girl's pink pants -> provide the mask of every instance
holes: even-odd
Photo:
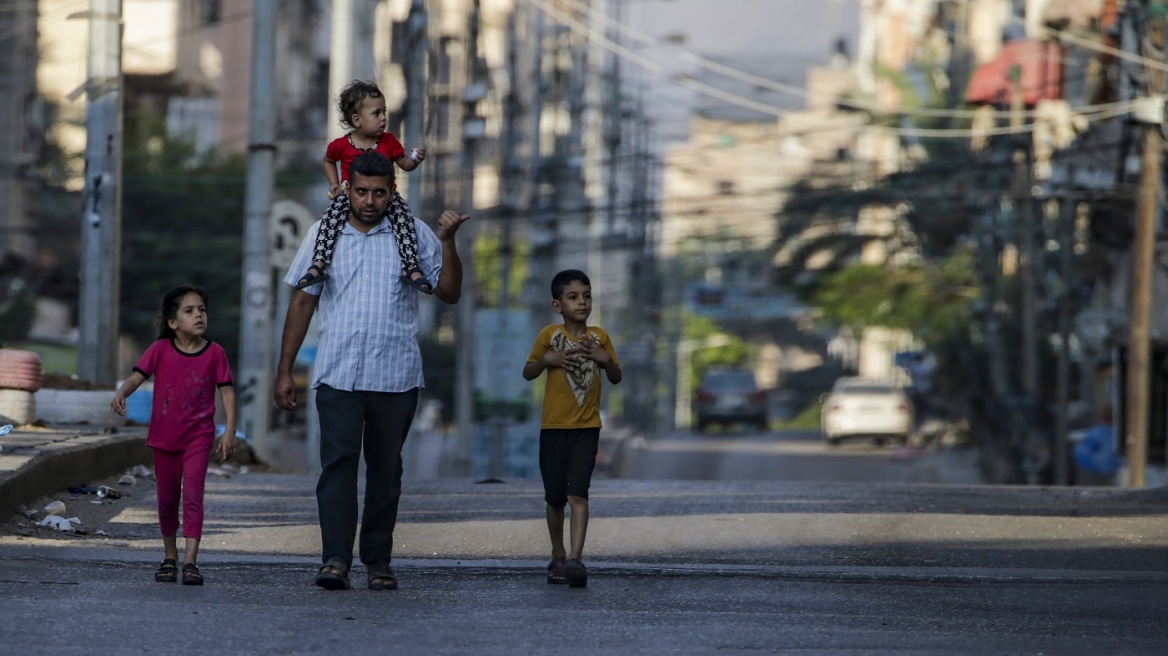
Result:
[[[204,497],[205,483],[213,442],[212,440],[199,440],[182,451],[169,451],[153,448],[157,491],[158,516],[162,536],[175,536],[179,527],[178,518],[180,499],[182,503],[182,517],[183,537],[201,539],[204,514]]]

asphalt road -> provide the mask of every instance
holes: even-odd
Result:
[[[819,431],[746,432],[742,431],[698,433],[689,430],[623,445],[616,473],[618,477],[645,480],[767,480],[786,481],[924,483],[968,484],[981,482],[972,452],[957,450],[909,450],[891,446],[877,447],[868,441],[849,441],[835,447],[827,446]]]
[[[772,653],[857,654],[1162,654],[1168,635],[1164,584],[1114,583],[1089,584],[874,582],[803,580],[756,574],[630,572],[597,573],[588,589],[546,585],[538,572],[502,567],[398,566],[404,588],[394,592],[326,592],[308,585],[300,563],[215,563],[205,566],[209,584],[201,588],[151,582],[143,565],[101,560],[53,559],[4,561],[0,568],[0,594],[5,610],[0,619],[7,654],[385,654],[650,654]]]
[[[58,494],[89,534],[63,535],[15,519],[0,527],[0,627],[4,654],[340,653],[629,654],[637,653],[996,654],[1162,654],[1168,635],[1168,496],[1158,491],[756,481],[595,481],[587,559],[593,576],[586,590],[546,585],[542,574],[548,550],[538,481],[480,484],[459,480],[406,482],[395,548],[401,590],[325,592],[310,584],[320,550],[311,476],[255,473],[209,480],[202,564],[208,583],[201,589],[151,581],[160,554],[150,481],[142,480],[117,502],[100,505]]]

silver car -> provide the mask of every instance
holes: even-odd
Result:
[[[758,388],[753,372],[744,368],[713,369],[706,373],[699,387],[694,391],[693,404],[699,431],[705,431],[708,426],[715,423],[726,425],[734,423],[747,423],[759,430],[766,430],[768,426],[768,405],[766,391]]]
[[[833,386],[832,391],[824,397],[821,418],[822,431],[829,445],[833,446],[848,438],[860,438],[871,439],[878,447],[890,440],[905,442],[913,424],[911,403],[903,387],[893,381],[848,377],[838,379]]]

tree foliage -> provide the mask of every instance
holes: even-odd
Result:
[[[857,330],[875,326],[909,331],[928,342],[939,340],[969,322],[972,303],[979,293],[975,262],[969,250],[960,250],[952,256],[929,263],[897,267],[853,265],[829,275],[818,284],[812,295],[813,301],[828,321]]]
[[[209,338],[223,345],[233,359],[236,355],[239,331],[245,176],[242,159],[219,160],[212,155],[198,155],[190,143],[153,136],[141,142],[126,141],[123,169],[121,303],[122,332],[142,343],[156,337],[155,321],[161,299],[171,288],[187,282],[204,288],[209,295]]]

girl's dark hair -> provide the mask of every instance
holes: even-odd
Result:
[[[204,305],[208,305],[208,298],[206,292],[201,288],[190,285],[180,285],[167,293],[162,301],[158,323],[159,332],[158,339],[171,339],[177,336],[175,331],[168,325],[168,321],[176,317],[179,309],[179,304],[186,295],[193,292],[199,294],[202,298]]]
[[[583,271],[575,269],[567,269],[556,274],[553,278],[551,284],[552,300],[559,300],[563,293],[564,288],[570,283],[576,281],[580,282],[585,285],[591,286],[590,279]]]
[[[363,102],[369,98],[380,98],[384,95],[373,81],[353,80],[341,91],[337,105],[340,117],[339,121],[342,126],[348,129],[355,129],[350,120],[351,115],[359,113]]]

